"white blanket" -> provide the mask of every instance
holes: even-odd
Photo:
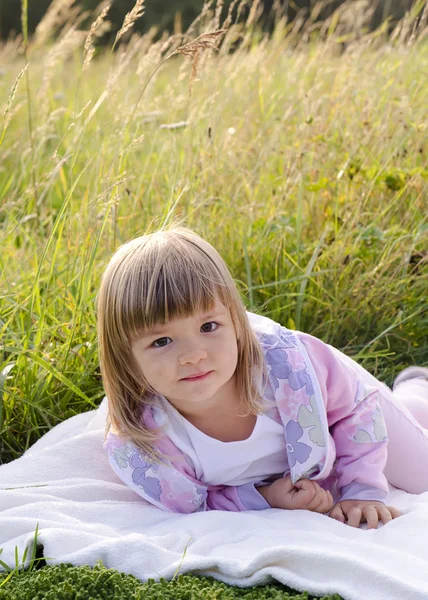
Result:
[[[75,416],[58,425],[39,440],[21,458],[0,467],[0,548],[4,548],[1,559],[11,566],[15,564],[14,553],[17,545],[19,560],[28,544],[30,556],[36,525],[39,524],[39,543],[43,544],[48,564],[69,563],[94,566],[99,558],[106,567],[132,574],[144,581],[150,578],[173,578],[175,571],[210,576],[230,584],[246,587],[278,581],[300,591],[306,590],[317,595],[338,593],[346,600],[428,600],[428,494],[411,495],[391,487],[389,502],[405,514],[376,530],[368,530],[365,523],[358,530],[323,515],[305,511],[287,511],[276,509],[235,513],[219,511],[182,515],[165,512],[149,505],[120,481],[111,469],[102,447],[107,404],[105,398],[99,409]]]

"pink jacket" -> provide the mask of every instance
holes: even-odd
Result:
[[[256,333],[264,353],[269,375],[264,397],[274,401],[275,406],[267,411],[267,415],[283,425],[289,469],[283,476],[290,474],[293,484],[302,478],[317,480],[322,487],[331,490],[335,501],[350,499],[385,501],[388,492],[388,484],[383,472],[387,457],[387,433],[379,401],[380,391],[369,383],[349,362],[342,359],[344,355],[333,347],[306,333],[290,330],[263,316],[247,312],[250,325]],[[210,485],[196,479],[190,459],[176,447],[165,434],[157,443],[157,448],[172,458],[161,464],[154,463],[133,444],[109,432],[104,445],[111,466],[120,479],[149,503],[167,511],[186,513],[208,510],[261,510],[271,507],[255,487],[269,481],[265,480],[236,486]],[[161,405],[145,405],[142,416],[145,427],[157,428],[153,411],[162,411]]]

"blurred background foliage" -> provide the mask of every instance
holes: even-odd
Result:
[[[165,31],[178,33],[187,29],[191,23],[200,13],[202,9],[210,1],[198,0],[147,0],[144,6],[144,18],[139,20],[135,25],[134,30],[144,33],[154,26],[159,27],[159,34]],[[259,4],[262,12],[260,21],[266,29],[270,30],[273,26],[275,13],[279,11],[287,16],[288,20],[293,20],[299,12],[301,15],[313,13],[320,4],[319,0],[264,0]],[[412,5],[412,0],[372,0],[376,7],[371,19],[370,28],[374,29],[379,26],[381,22],[389,18],[391,28],[402,18]],[[6,39],[21,34],[21,0],[0,0],[0,39]],[[109,20],[112,24],[112,29],[102,37],[100,42],[104,44],[110,44],[123,22],[125,16],[135,4],[134,0],[114,0],[109,15]],[[28,1],[28,26],[29,34],[33,32],[51,4],[51,0]],[[93,12],[99,5],[99,0],[64,0],[66,7],[74,6],[87,11],[86,18],[89,23],[92,19]],[[320,10],[318,18],[325,21],[343,2],[343,0],[331,0]],[[245,19],[253,4],[252,0],[248,0],[246,4],[247,14],[243,10],[240,18]],[[229,10],[233,0],[224,0],[223,13]],[[83,25],[87,25],[87,21],[83,21]]]

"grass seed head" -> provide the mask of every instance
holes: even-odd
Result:
[[[114,48],[123,35],[132,27],[135,21],[143,15],[145,11],[143,7],[145,0],[137,0],[133,8],[130,12],[126,14],[123,24],[121,28],[117,34],[113,47]]]
[[[177,48],[170,56],[176,54],[180,54],[192,57],[192,71],[189,84],[189,93],[191,93],[193,83],[196,77],[197,69],[200,59],[200,55],[203,50],[209,48],[217,50],[221,35],[225,33],[228,29],[219,29],[219,30],[202,34],[194,40],[183,45]]]
[[[87,38],[84,45],[84,60],[83,64],[82,71],[85,71],[88,67],[93,57],[95,50],[93,44],[93,40],[96,35],[97,31],[101,25],[104,21],[111,7],[111,3],[109,0],[106,5],[100,14],[97,18],[92,24]]]

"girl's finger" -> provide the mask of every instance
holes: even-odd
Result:
[[[317,508],[317,512],[322,513],[324,514],[329,512],[333,504],[333,500],[331,494],[328,490],[322,490],[321,495],[322,493],[322,500],[320,504]]]
[[[362,512],[360,508],[356,507],[351,507],[347,514],[348,524],[349,525],[358,528],[360,524],[362,515]]]
[[[383,523],[386,524],[394,518],[391,513],[390,508],[391,508],[393,507],[379,506],[377,507],[376,507],[380,517]],[[392,509],[394,513],[395,510],[396,509]]]
[[[378,506],[372,506],[368,505],[370,506],[365,506],[363,509],[363,514],[368,525],[368,529],[377,529],[378,525],[378,510],[380,511]],[[390,516],[388,511],[387,511],[389,516]]]
[[[325,495],[320,493],[321,492],[317,492],[315,497],[314,498],[311,503],[308,504],[307,509],[313,512],[317,512],[322,513],[327,511],[327,504]]]
[[[345,516],[341,508],[337,503],[330,512],[329,516],[334,519],[339,521],[343,523],[346,521]]]
[[[326,492],[319,486],[315,485],[314,488],[315,492],[314,496],[308,504],[307,503],[306,509],[315,512],[326,512],[327,508],[327,499]]]
[[[316,495],[316,490],[314,484],[310,480],[304,479],[296,482],[295,487],[297,490],[297,494],[300,499],[305,501],[305,507],[307,507],[314,499]]]
[[[387,508],[391,515],[393,519],[398,518],[396,517],[402,516],[402,513],[394,507],[389,506],[385,507]]]
[[[298,489],[301,490],[308,492],[311,491],[315,494],[315,487],[314,482],[308,479],[302,479],[298,481],[293,485]]]

